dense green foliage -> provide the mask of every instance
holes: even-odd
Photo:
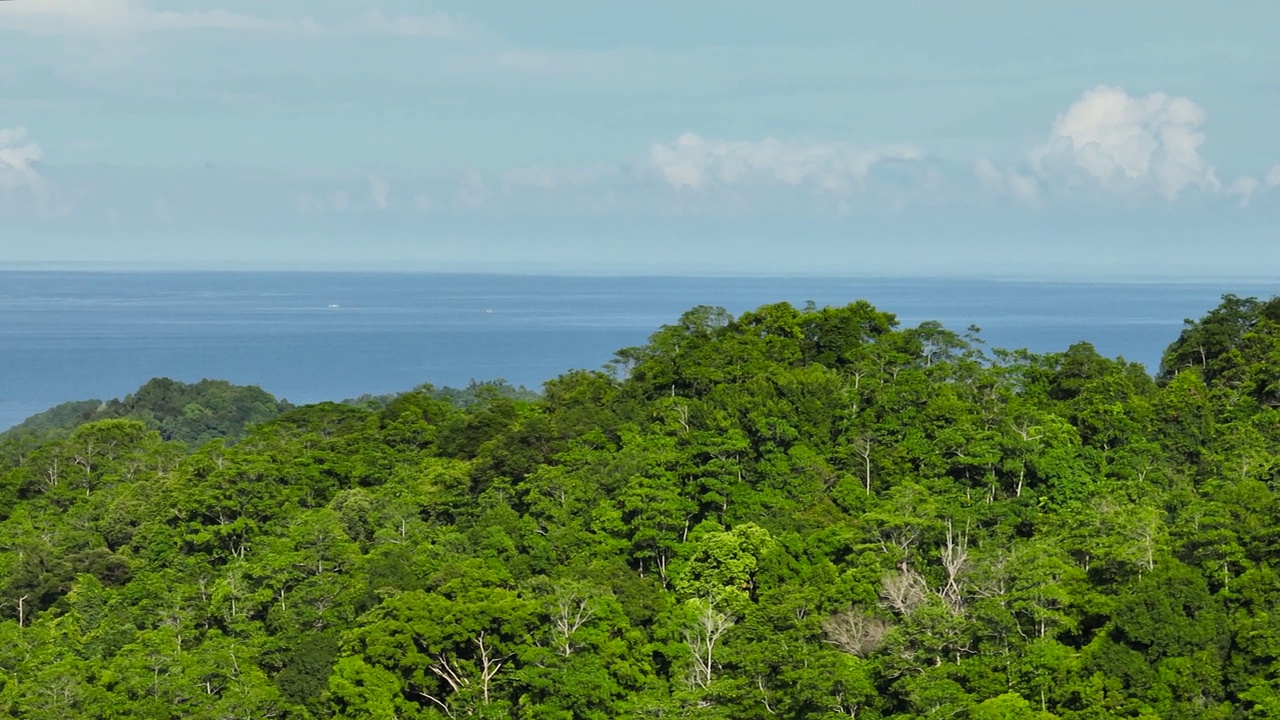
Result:
[[[492,392],[463,407],[424,389],[374,403],[299,407],[253,427],[237,443],[217,438],[191,450],[150,421],[110,415],[12,455],[0,472],[0,714],[17,718],[727,718],[971,718],[975,719],[1280,718],[1280,577],[1271,559],[1280,536],[1276,483],[1280,465],[1280,304],[1227,297],[1221,307],[1184,329],[1154,380],[1138,365],[1102,357],[1084,342],[1047,355],[985,349],[974,329],[962,337],[932,322],[903,330],[890,315],[862,302],[839,308],[766,306],[737,318],[715,308],[695,308],[641,347],[621,351],[609,373],[575,372],[550,381],[537,401]]]
[[[0,438],[38,440],[64,437],[82,425],[106,419],[128,419],[141,421],[148,429],[157,431],[163,439],[194,445],[216,439],[236,440],[248,427],[268,420],[293,407],[289,403],[280,401],[259,387],[237,386],[225,381],[207,379],[191,385],[166,378],[155,378],[129,396],[104,402],[93,400],[64,403],[31,418],[2,434]]]
[[[461,408],[466,408],[489,401],[495,398],[503,398],[520,401],[533,401],[541,399],[538,393],[523,386],[514,386],[502,379],[487,381],[472,380],[465,388],[437,387],[430,384],[425,384],[415,388],[414,392],[447,401]],[[378,411],[398,397],[395,393],[387,395],[364,395],[354,399],[345,400],[344,404],[355,405]]]

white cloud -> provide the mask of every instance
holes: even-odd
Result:
[[[302,215],[318,215],[373,212],[392,209],[391,197],[392,189],[390,182],[373,174],[366,174],[363,178],[368,190],[361,192],[358,178],[353,176],[324,176],[313,179],[320,180],[308,191],[294,191],[291,196],[295,211]],[[332,186],[336,183],[340,183],[346,187],[324,189],[324,185]]]
[[[27,140],[27,130],[20,126],[12,129],[0,129],[0,194],[18,191],[28,191],[42,196],[49,188],[48,180],[40,173],[38,165],[42,157],[41,146]]]
[[[1255,195],[1268,193],[1280,186],[1280,163],[1271,167],[1261,181],[1251,176],[1244,176],[1237,179],[1226,192],[1240,196],[1239,207],[1247,207]]]
[[[479,27],[460,16],[438,13],[425,15],[388,17],[378,10],[373,10],[364,15],[362,25],[372,32],[408,37],[427,38],[447,38],[470,37],[484,34]]]
[[[1240,197],[1238,204],[1241,208],[1249,205],[1253,196],[1260,186],[1259,180],[1251,176],[1243,176],[1238,178],[1228,187],[1226,192],[1231,195],[1235,195]]]
[[[474,169],[469,169],[464,173],[461,185],[457,193],[457,200],[460,206],[466,209],[478,209],[486,203],[490,196],[490,192],[482,175]]]
[[[293,198],[295,211],[303,215],[321,215],[333,213],[344,213],[361,209],[352,200],[351,193],[346,190],[336,190],[317,194],[302,192],[293,193]]]
[[[1229,195],[1238,197],[1238,206],[1243,208],[1250,205],[1254,197],[1270,193],[1280,186],[1280,163],[1271,167],[1261,180],[1253,176],[1246,175],[1238,178],[1224,191]]]
[[[1086,92],[1053,122],[1048,138],[1029,152],[1025,161],[1003,169],[982,156],[973,162],[973,175],[984,191],[1013,196],[1033,206],[1075,190],[1099,190],[1112,196],[1155,195],[1173,202],[1190,189],[1236,198],[1240,207],[1248,206],[1254,197],[1280,185],[1280,164],[1272,168],[1261,181],[1251,175],[1240,176],[1224,187],[1211,163],[1199,153],[1207,138],[1202,129],[1208,118],[1206,110],[1190,99],[1157,92],[1136,98],[1120,88],[1101,86]]]
[[[129,36],[146,33],[192,30],[255,31],[287,31],[318,35],[328,33],[368,33],[418,38],[501,39],[494,32],[461,15],[438,13],[419,15],[389,16],[377,9],[324,27],[312,17],[291,18],[269,17],[220,8],[196,11],[179,11],[164,9],[161,0],[19,0],[0,5],[0,30],[12,30],[37,35],[73,34],[107,36]]]
[[[650,148],[649,162],[667,184],[675,188],[704,189],[713,186],[731,186],[761,180],[793,186],[806,185],[834,193],[842,193],[864,189],[873,166],[883,162],[920,160],[924,154],[912,144],[861,148],[845,142],[820,143],[798,143],[769,138],[759,141],[733,141],[706,139],[692,133],[685,133],[669,144],[657,143]]]
[[[224,10],[214,10],[205,12],[175,12],[171,11],[147,12],[140,15],[139,29],[149,31],[206,29],[229,30],[266,30],[287,28],[291,25],[264,18],[234,13]]]
[[[1199,153],[1206,137],[1201,129],[1208,117],[1205,109],[1188,98],[1171,96],[1158,92],[1135,98],[1121,88],[1100,86],[1085,93],[1054,121],[1048,141],[1030,152],[1029,161],[1033,172],[1045,182],[1088,183],[1116,193],[1151,190],[1172,201],[1187,187],[1198,187],[1208,192],[1222,189],[1213,168]]]
[[[379,209],[385,209],[389,208],[390,184],[386,181],[371,175],[368,178],[370,199],[374,206]]]
[[[979,157],[973,164],[973,172],[975,177],[984,189],[998,193],[1010,193],[1020,200],[1035,205],[1039,199],[1039,186],[1035,178],[1021,173],[1014,168],[1000,169],[985,157]]]
[[[1005,191],[1005,173],[994,166],[992,162],[984,157],[979,157],[974,163],[973,170],[975,177],[984,188],[997,191]]]
[[[1280,164],[1276,164],[1270,168],[1263,182],[1264,187],[1269,190],[1280,186]]]
[[[557,186],[557,170],[538,167],[539,168],[521,168],[505,172],[502,177],[504,190],[508,192],[518,188],[526,188],[542,190],[552,190]]]
[[[621,180],[618,167],[598,166],[558,167],[537,166],[518,168],[506,171],[500,176],[502,191],[507,194],[524,189],[548,191],[563,188],[581,188]]]
[[[153,9],[140,0],[20,0],[0,6],[0,28],[40,35],[75,33],[106,35],[127,35],[151,32],[204,29],[246,31],[279,30],[319,30],[312,20],[286,21],[239,13],[223,9],[185,12]]]

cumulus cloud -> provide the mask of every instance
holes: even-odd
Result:
[[[899,145],[862,148],[843,142],[821,143],[799,143],[770,138],[758,141],[732,141],[709,139],[686,132],[671,143],[657,143],[650,148],[649,162],[665,183],[674,188],[700,190],[714,186],[730,186],[762,181],[793,186],[808,186],[838,194],[864,189],[873,167],[884,162],[920,160],[923,156],[920,149],[912,145]]]
[[[203,11],[156,10],[139,0],[28,0],[5,5],[0,10],[0,28],[35,34],[54,34],[77,33],[107,35],[202,29],[251,31],[293,29],[318,29],[311,20],[286,21],[218,9]]]
[[[1253,176],[1248,175],[1239,177],[1226,189],[1226,193],[1239,198],[1238,203],[1239,207],[1246,207],[1250,205],[1254,197],[1268,194],[1280,187],[1280,164],[1275,164],[1263,176],[1261,180]]]
[[[1157,92],[1136,98],[1118,87],[1100,86],[1085,93],[1053,122],[1048,140],[1030,153],[1029,163],[1036,176],[1047,182],[1088,183],[1116,193],[1151,190],[1172,201],[1189,186],[1217,192],[1222,187],[1212,167],[1199,153],[1206,138],[1202,128],[1208,118],[1205,109],[1189,99]]]
[[[1255,195],[1268,193],[1280,186],[1280,163],[1271,167],[1262,180],[1249,176],[1239,177],[1228,189],[1228,193],[1239,196],[1239,206],[1244,207],[1249,205]]]
[[[998,169],[988,158],[980,157],[973,163],[973,172],[975,177],[984,189],[998,193],[1008,193],[1023,201],[1033,204],[1037,203],[1039,199],[1039,187],[1035,178],[1029,175],[1023,174],[1014,168]]]
[[[1242,176],[1234,181],[1227,189],[1227,193],[1231,195],[1239,196],[1240,199],[1238,203],[1240,207],[1245,207],[1249,205],[1253,196],[1259,188],[1260,184],[1258,180],[1251,176]]]
[[[331,176],[316,180],[310,189],[290,193],[295,211],[302,215],[320,215],[354,213],[358,214],[391,209],[393,205],[391,200],[392,186],[388,180],[370,173],[364,175],[365,190],[361,191],[358,177]],[[334,189],[333,185],[339,183],[343,186]]]
[[[1073,191],[1091,190],[1114,196],[1154,195],[1172,202],[1192,190],[1236,199],[1240,207],[1248,206],[1253,198],[1280,185],[1280,165],[1275,166],[1261,180],[1248,174],[1224,185],[1213,166],[1200,152],[1206,140],[1207,111],[1192,100],[1157,92],[1135,97],[1118,87],[1100,86],[1085,92],[1055,120],[1045,141],[1033,148],[1022,162],[1004,168],[980,156],[971,167],[979,186],[989,193],[1011,195],[1028,204],[1039,205]]]
[[[49,183],[39,170],[39,163],[42,157],[42,152],[40,146],[28,140],[26,128],[20,126],[12,129],[0,129],[0,195],[20,191],[26,191],[41,195],[47,191]]]
[[[389,182],[371,175],[368,178],[370,199],[374,206],[379,209],[387,209],[390,204],[390,194],[391,188]]]

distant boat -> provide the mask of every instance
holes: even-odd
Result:
[[[487,314],[492,314],[493,310],[491,309],[485,309],[484,313],[485,312]]]
[[[330,304],[329,303],[328,308],[332,309],[336,309],[340,308],[340,305],[336,304]]]

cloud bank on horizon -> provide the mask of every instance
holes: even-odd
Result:
[[[968,161],[970,173],[956,170],[922,144],[862,145],[843,140],[809,142],[768,137],[755,140],[708,138],[688,130],[669,141],[655,141],[645,153],[596,167],[518,167],[495,173],[492,178],[471,167],[443,173],[431,168],[404,174],[395,182],[414,190],[392,200],[392,179],[352,167],[350,172],[292,179],[295,185],[282,195],[299,214],[403,209],[438,211],[444,207],[474,212],[521,194],[536,193],[543,199],[556,191],[605,194],[634,193],[636,202],[678,202],[682,194],[719,195],[741,192],[791,190],[815,197],[846,197],[887,191],[928,193],[934,203],[969,204],[992,192],[1037,208],[1078,193],[1100,202],[1109,197],[1144,197],[1171,203],[1192,192],[1232,199],[1240,208],[1280,187],[1280,162],[1253,175],[1242,175],[1223,185],[1213,165],[1199,151],[1206,141],[1207,110],[1190,99],[1154,92],[1137,98],[1118,87],[1099,86],[1085,92],[1053,121],[1044,141],[1027,150],[1023,160],[1001,167],[982,155]],[[57,189],[39,170],[43,152],[23,125],[0,130],[0,193],[37,195]],[[426,187],[447,192],[452,183],[452,203],[435,201]],[[327,184],[332,187],[317,194],[312,188]],[[277,182],[286,185],[291,181],[283,172]],[[895,167],[899,172],[876,172]]]
[[[940,3],[937,18],[912,25],[910,13],[861,17],[869,47],[886,28],[919,33],[951,61],[892,55],[877,81],[875,68],[856,65],[875,51],[772,18],[777,42],[765,46],[749,29],[739,38],[689,32],[671,41],[637,14],[632,37],[571,0],[553,2],[582,11],[582,26],[566,32],[514,8],[481,16],[456,4],[343,3],[266,0],[247,11],[194,2],[171,5],[133,0],[17,0],[0,5],[0,41],[16,49],[19,65],[0,71],[0,209],[13,243],[40,233],[64,239],[9,253],[25,261],[104,257],[84,235],[106,236],[115,255],[146,257],[157,247],[126,238],[151,232],[180,240],[230,231],[282,238],[324,228],[334,232],[466,238],[468,221],[517,234],[529,221],[545,223],[544,250],[554,253],[553,237],[601,232],[608,222],[690,221],[703,233],[733,235],[735,222],[822,223],[830,235],[892,232],[894,218],[906,218],[921,239],[931,232],[921,213],[938,217],[933,234],[948,232],[957,216],[1020,224],[1011,234],[1053,233],[1063,215],[1089,215],[1132,226],[1187,212],[1225,231],[1280,216],[1280,148],[1257,93],[1224,94],[1211,73],[1198,83],[1152,71],[1157,59],[1100,53],[1065,71],[1033,41],[1039,18],[1027,15],[1004,52],[1025,59],[1026,80],[1007,79],[1009,61],[947,43],[951,21]],[[1254,67],[1275,50],[1235,35]],[[248,242],[225,256],[250,262],[258,255]],[[307,246],[301,238],[278,241],[279,256]],[[1205,21],[1200,29],[1232,38],[1230,26]],[[1059,68],[1060,79],[1039,83],[1041,65]],[[768,239],[756,238],[754,254],[768,264]],[[213,256],[168,249],[172,258]],[[430,242],[412,251],[429,260]],[[1253,142],[1239,133],[1253,122]],[[1097,30],[1083,17],[1082,36]]]

